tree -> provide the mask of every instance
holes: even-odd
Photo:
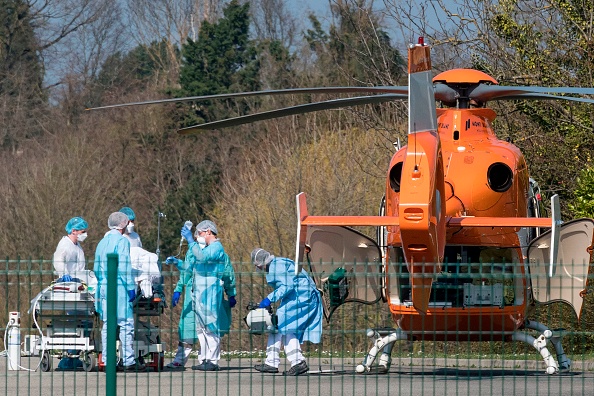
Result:
[[[365,0],[341,0],[332,2],[333,22],[326,32],[319,20],[313,15],[309,16],[312,27],[305,33],[305,38],[314,54],[317,74],[309,83],[313,85],[398,85],[403,83],[406,75],[404,67],[405,62],[400,53],[392,44],[389,36],[382,23],[380,16],[373,9],[373,2]],[[403,135],[402,122],[407,114],[406,106],[399,101],[375,106],[354,107],[341,114],[340,123],[365,129],[371,129],[382,134],[387,141],[393,142]]]
[[[397,49],[392,46],[389,35],[382,26],[380,19],[374,12],[372,8],[373,3],[365,0],[341,0],[335,2],[332,7],[334,22],[330,27],[328,32],[324,32],[318,19],[312,14],[309,18],[312,25],[312,29],[307,30],[305,38],[324,66],[332,80],[338,83],[372,84],[390,84],[395,85],[404,75],[404,60]]]
[[[256,48],[249,38],[250,19],[249,14],[249,2],[242,5],[236,0],[232,0],[223,11],[223,17],[215,23],[204,21],[201,27],[196,41],[189,38],[182,48],[182,63],[180,75],[180,82],[181,88],[176,94],[183,96],[207,95],[258,89],[259,85],[258,78],[259,65]],[[235,105],[228,101],[225,106],[214,106],[207,102],[201,103],[199,107],[194,107],[191,115],[182,120],[182,125],[190,125],[227,116],[231,114],[243,114],[247,109],[246,102],[242,101]]]
[[[35,121],[35,115],[47,99],[42,87],[44,69],[40,58],[38,42],[35,36],[30,6],[24,0],[0,0],[0,121],[3,125],[0,145],[15,152],[20,140],[39,134],[39,129]]]
[[[594,218],[594,167],[587,167],[581,171],[577,181],[577,186],[574,192],[575,197],[572,204],[568,205],[572,211],[575,217],[580,218],[578,217]]]
[[[168,65],[179,62],[179,51],[173,51],[174,58],[169,59],[170,50],[169,45],[164,39],[147,45],[140,45],[125,54],[117,52],[108,57],[103,64],[97,77],[94,81],[92,93],[87,106],[98,106],[103,104],[102,96],[118,97],[132,93],[145,90],[148,85],[159,87],[167,80],[168,71],[172,66]],[[160,55],[155,57],[155,53]],[[160,61],[155,61],[156,57]]]
[[[128,18],[133,28],[131,33],[137,43],[151,49],[154,41],[161,38],[164,47],[154,52],[149,51],[147,54],[155,64],[160,64],[159,68],[163,71],[168,81],[169,86],[175,85],[179,78],[179,62],[173,63],[169,60],[176,58],[179,54],[179,49],[189,36],[196,41],[196,33],[204,21],[215,21],[219,15],[221,0],[127,0]]]
[[[295,50],[296,38],[296,17],[282,0],[252,0],[252,14],[255,40],[258,44],[258,53],[260,64],[260,80],[263,89],[280,89],[294,86],[297,74],[294,63],[297,57],[290,49]]]
[[[518,3],[505,0],[491,7],[490,28],[494,33],[491,46],[498,42],[503,43],[497,47],[506,63],[505,69],[499,69],[499,80],[507,85],[526,84],[549,86],[593,86],[594,82],[592,71],[594,64],[592,60],[594,32],[594,3],[577,0],[554,0],[545,2],[547,7],[542,7],[542,2],[526,2]],[[594,123],[590,105],[571,104],[559,101],[517,101],[512,111],[524,115],[532,124],[533,128],[525,128],[517,116],[509,117],[506,121],[512,132],[511,136],[523,150],[530,160],[532,171],[549,193],[559,193],[565,202],[572,198],[572,192],[576,187],[576,179],[584,164],[591,164],[591,155],[594,145],[590,137]]]

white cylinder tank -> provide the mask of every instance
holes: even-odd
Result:
[[[8,370],[11,371],[19,370],[21,362],[21,353],[20,316],[20,312],[9,312],[9,320],[7,328],[8,334],[8,346],[7,350],[8,356]]]

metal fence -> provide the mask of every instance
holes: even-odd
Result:
[[[51,260],[5,260],[0,267],[0,332],[3,336],[0,361],[0,388],[7,394],[35,394],[104,395],[114,385],[117,394],[228,394],[385,394],[422,395],[479,394],[486,395],[519,394],[594,395],[594,320],[592,295],[585,286],[580,297],[583,305],[579,322],[570,305],[558,302],[539,304],[531,300],[546,283],[530,282],[523,271],[507,270],[499,264],[469,264],[464,271],[445,271],[434,280],[427,315],[407,316],[402,310],[415,310],[411,305],[412,288],[405,264],[394,264],[391,272],[379,274],[392,306],[385,301],[386,292],[374,302],[374,293],[364,294],[366,289],[378,291],[378,275],[370,271],[357,278],[347,271],[340,279],[333,279],[331,274],[314,273],[328,312],[333,311],[331,318],[324,323],[322,342],[318,344],[303,343],[302,348],[309,367],[308,374],[295,377],[282,374],[291,367],[282,354],[278,374],[259,373],[252,367],[264,363],[268,336],[251,332],[244,321],[249,303],[261,301],[271,290],[262,273],[254,273],[250,265],[234,263],[238,305],[232,309],[231,332],[222,338],[220,372],[193,371],[192,366],[199,364],[197,342],[184,371],[169,371],[163,366],[172,361],[178,342],[178,326],[182,305],[171,308],[171,297],[180,274],[176,269],[164,267],[162,273],[163,309],[137,319],[135,342],[143,341],[139,353],[148,366],[146,371],[111,374],[96,366],[100,324],[93,314],[69,313],[75,317],[80,314],[77,337],[90,342],[66,346],[62,338],[60,316],[46,313],[35,306],[35,298],[56,280]],[[85,364],[62,369],[59,363],[68,352],[81,357]],[[44,350],[35,347],[43,337],[56,337],[56,343]],[[518,321],[515,331],[509,331],[503,323]],[[19,327],[10,321],[17,311],[21,317]],[[526,313],[526,317],[512,317],[519,311]],[[370,300],[368,305],[349,300]]]

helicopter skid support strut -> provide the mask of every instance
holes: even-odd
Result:
[[[545,363],[547,374],[557,374],[559,371],[564,372],[569,371],[571,364],[571,360],[566,356],[561,343],[561,338],[563,335],[563,330],[551,330],[541,323],[535,321],[525,320],[525,328],[538,331],[541,334],[536,338],[522,331],[513,332],[512,340],[517,341],[521,341],[533,346],[541,355]],[[557,362],[547,348],[547,342],[551,342],[557,354]]]
[[[391,355],[394,344],[397,341],[410,339],[408,335],[400,329],[380,330],[367,329],[367,335],[371,338],[375,338],[374,345],[369,352],[361,364],[357,365],[356,370],[357,373],[363,373],[370,372],[380,350],[382,351],[381,355],[378,361],[377,373],[386,373],[389,371],[391,364]]]

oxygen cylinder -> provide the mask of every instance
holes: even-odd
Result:
[[[8,356],[8,370],[11,371],[19,370],[21,362],[21,352],[20,325],[20,312],[10,312],[9,315],[8,330],[8,346],[7,350]]]

